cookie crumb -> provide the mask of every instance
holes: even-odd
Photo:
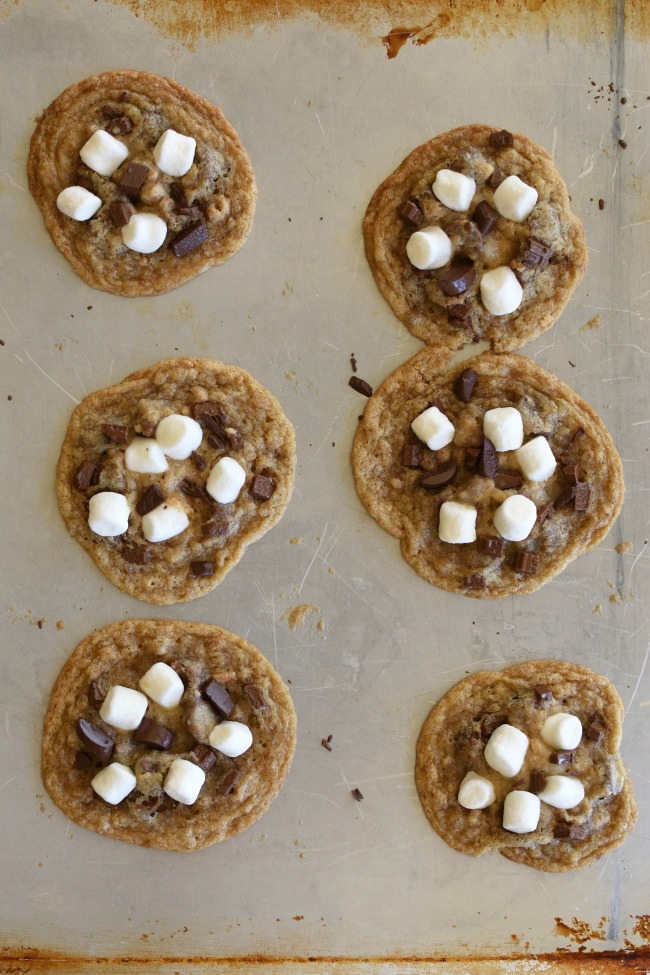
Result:
[[[626,553],[632,549],[632,543],[628,541],[617,544],[615,547],[616,552],[620,554]]]
[[[364,797],[360,790],[359,789],[355,787],[355,788],[351,790],[351,794],[354,799],[358,802],[360,802]]]
[[[306,616],[311,612],[320,613],[321,611],[320,607],[311,603],[304,603],[294,607],[286,611],[282,618],[287,620],[291,630],[295,630],[299,626],[304,624]]]
[[[598,603],[593,607],[592,614],[596,614],[603,615],[602,604]]]
[[[599,329],[601,325],[600,315],[597,315],[592,318],[584,325],[581,327],[580,332],[588,330]]]

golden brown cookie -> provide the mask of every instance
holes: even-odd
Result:
[[[43,214],[46,226],[57,247],[68,259],[78,274],[93,287],[121,295],[158,295],[180,286],[212,265],[222,263],[241,247],[249,233],[255,208],[256,185],[248,156],[236,133],[217,107],[173,80],[142,71],[122,70],[91,77],[66,89],[42,114],[31,141],[27,168],[30,189]],[[171,176],[157,167],[152,151],[168,128],[197,142],[192,167],[182,176]],[[81,160],[79,152],[96,130],[104,130],[128,150],[128,156],[109,177],[93,170]],[[162,245],[152,253],[140,253],[125,246],[121,229],[135,213],[155,215],[168,226]],[[59,193],[70,186],[81,186],[100,199],[102,205],[90,219],[76,221],[56,207]]]
[[[416,785],[426,817],[439,835],[457,851],[476,856],[495,849],[508,858],[545,871],[560,872],[584,866],[621,844],[637,817],[631,783],[619,755],[623,717],[623,705],[611,682],[580,665],[544,659],[512,666],[498,673],[478,672],[457,683],[436,705],[423,725],[417,744]],[[522,767],[513,777],[505,777],[485,762],[484,747],[496,729],[506,723],[527,735],[528,745]],[[504,800],[507,794],[522,791],[541,796],[539,822],[533,832],[513,833],[502,826]],[[573,715],[582,723],[582,736],[574,751],[559,753],[542,738],[542,729],[548,717],[560,713]],[[551,775],[576,777],[584,787],[584,798],[573,808],[559,809],[544,801],[544,789]],[[469,771],[491,782],[495,799],[485,808],[465,808],[458,802],[459,786]]]
[[[402,555],[423,578],[440,588],[480,598],[532,592],[561,571],[569,562],[601,541],[618,515],[624,494],[621,462],[611,438],[595,411],[564,383],[521,355],[485,353],[455,366],[448,366],[449,352],[427,347],[390,375],[370,399],[355,436],[352,457],[357,492],[368,511],[383,528],[400,539]],[[543,435],[556,461],[555,471],[543,481],[534,481],[523,475],[515,450],[493,451],[491,441],[486,445],[483,427],[486,411],[499,408],[517,409],[522,419],[524,443]],[[520,541],[505,540],[494,526],[495,511],[513,495],[523,496],[536,519],[528,535]],[[475,540],[456,544],[439,538],[440,509],[445,502],[459,503],[476,510]],[[431,450],[412,432],[411,423],[434,404],[453,424],[453,441],[440,450]]]
[[[583,225],[570,211],[567,188],[547,152],[526,137],[483,125],[467,125],[446,133],[415,149],[374,193],[363,221],[367,259],[379,288],[397,316],[413,334],[427,343],[454,350],[473,340],[488,340],[495,351],[515,350],[554,324],[582,277],[588,261]],[[520,306],[508,314],[490,314],[480,298],[480,284],[484,273],[503,266],[514,272],[523,290]],[[430,226],[442,227],[451,243],[451,257],[437,270],[419,270],[407,259],[406,246],[412,233]],[[496,210],[495,195],[501,180],[515,176],[537,191],[538,199],[529,216],[521,221],[506,218]],[[440,170],[450,170],[474,180],[475,190],[468,208],[460,213],[438,201],[431,187]]]
[[[277,796],[290,767],[296,743],[296,717],[287,687],[260,651],[240,637],[212,625],[176,621],[135,619],[114,623],[88,636],[77,646],[55,682],[45,722],[42,749],[42,776],[46,789],[57,806],[75,823],[106,836],[143,846],[182,851],[200,849],[240,833],[258,820]],[[163,663],[182,680],[180,702],[165,708],[147,695],[146,715],[136,730],[121,730],[99,716],[111,688],[117,686],[142,693],[139,682],[152,666]],[[197,797],[190,805],[173,799],[165,790],[169,769],[178,758],[200,768],[206,775]],[[208,743],[211,730],[225,720],[246,725],[252,733],[252,745],[242,754],[231,759]],[[131,791],[115,805],[100,796],[91,785],[95,775],[117,762],[131,775]]]
[[[160,605],[194,599],[213,589],[239,560],[250,543],[267,532],[281,517],[291,497],[296,460],[294,431],[276,399],[244,370],[212,360],[182,358],[165,360],[132,375],[121,382],[87,396],[74,411],[67,430],[57,468],[58,504],[69,531],[114,585],[136,598]],[[168,469],[161,473],[141,473],[128,468],[127,450],[146,439],[146,447],[160,457],[158,423],[168,416],[189,417],[201,443],[184,459],[162,458]],[[119,534],[100,535],[89,527],[89,507],[96,495],[108,492],[126,511],[124,523],[108,529]],[[213,471],[227,456],[245,480],[235,500],[221,503],[206,489]],[[148,541],[145,518],[153,511],[168,516],[161,506],[171,506],[174,517],[187,527],[163,541]]]

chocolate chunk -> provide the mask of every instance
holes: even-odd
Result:
[[[172,249],[176,257],[180,258],[198,247],[208,239],[208,232],[207,228],[203,222],[193,224],[175,238],[172,244]]]
[[[212,427],[209,428],[221,433],[223,425],[227,423],[227,418],[220,404],[214,401],[207,400],[193,404],[191,410],[193,418],[198,421],[204,420],[207,426],[207,421],[210,420],[217,424],[216,428]]]
[[[349,380],[349,386],[363,395],[368,397],[372,396],[373,390],[369,383],[355,375],[353,375]]]
[[[119,95],[118,102],[123,103],[125,103],[129,101],[129,94],[126,90]]]
[[[529,791],[534,794],[538,794],[543,791],[546,785],[546,776],[541,770],[534,770],[530,772]]]
[[[422,447],[418,444],[408,444],[403,446],[401,454],[401,464],[405,467],[414,469],[420,467],[422,462],[423,452]]]
[[[420,486],[430,490],[435,490],[444,487],[452,481],[457,472],[457,464],[452,459],[446,463],[441,465],[437,470],[426,474],[419,481]]]
[[[397,211],[399,216],[407,222],[416,227],[420,227],[424,220],[424,214],[422,211],[414,202],[407,200],[400,205]]]
[[[203,215],[201,209],[197,206],[190,206],[186,207],[179,208],[179,214],[185,216],[191,217],[195,221],[200,220]]]
[[[198,578],[205,577],[211,577],[214,573],[214,562],[207,560],[201,561],[194,561],[190,563],[190,570],[193,576]]]
[[[520,262],[525,266],[529,268],[535,267],[540,268],[545,268],[548,264],[553,252],[551,248],[532,237],[528,237],[524,242],[519,258]]]
[[[196,482],[189,478],[183,478],[178,486],[179,490],[185,495],[192,498],[206,500],[206,491],[204,487]]]
[[[490,478],[494,478],[497,471],[497,458],[495,449],[493,444],[488,438],[484,438],[479,462],[478,463],[478,473],[482,476]]]
[[[536,684],[538,685],[533,685],[533,689],[537,703],[553,700],[553,695],[551,690],[545,685]]]
[[[102,113],[104,117],[110,119],[114,119],[122,117],[123,113],[121,109],[111,105],[106,104],[102,109]]]
[[[255,475],[249,489],[249,493],[255,498],[259,500],[267,500],[273,495],[276,486],[275,482],[272,478],[261,475]]]
[[[357,361],[355,356],[353,352],[350,357],[350,362],[353,374],[357,372]]]
[[[574,762],[576,753],[574,749],[569,751],[552,752],[549,757],[550,762],[559,766],[570,764]]]
[[[142,517],[159,506],[164,501],[164,497],[157,485],[153,484],[144,490],[137,499],[135,507],[136,513]]]
[[[351,790],[351,794],[353,798],[357,801],[360,801],[364,798],[362,793],[361,792],[358,788],[355,788]]]
[[[444,295],[449,296],[454,296],[464,293],[474,282],[476,278],[476,271],[474,267],[471,263],[466,262],[461,264],[451,266],[436,273],[435,277],[438,284]]]
[[[533,552],[525,551],[521,551],[516,554],[514,569],[518,572],[525,574],[535,574],[539,568],[539,555]]]
[[[230,769],[216,787],[217,793],[224,797],[229,795],[233,790],[240,777],[240,773],[235,769]]]
[[[585,733],[588,738],[596,742],[600,742],[606,733],[606,727],[600,720],[596,718],[589,724],[585,730]]]
[[[78,490],[85,491],[90,487],[96,470],[96,465],[91,461],[85,460],[78,467],[73,479],[74,483]]]
[[[497,472],[494,477],[494,481],[495,487],[501,490],[518,489],[523,485],[523,478],[517,474],[509,472]]]
[[[483,236],[490,234],[497,222],[499,216],[498,212],[485,201],[481,201],[476,208],[472,218]]]
[[[235,707],[235,704],[223,684],[211,678],[202,689],[202,695],[214,708],[221,717],[228,718],[232,713]]]
[[[331,752],[332,751],[332,747],[329,740],[331,737],[330,735],[329,738],[323,738],[321,741],[321,745],[327,750]]]
[[[213,519],[203,524],[201,528],[201,534],[203,538],[208,538],[222,536],[228,534],[228,523],[226,520],[218,519]]]
[[[549,501],[540,508],[538,510],[537,517],[537,521],[541,524],[550,516],[553,510],[553,503]]]
[[[207,461],[200,455],[194,450],[190,455],[198,471],[203,471],[207,465]]]
[[[464,463],[466,468],[470,470],[476,470],[480,459],[482,451],[481,447],[473,446],[468,446],[465,451]]]
[[[217,761],[217,757],[213,751],[207,746],[201,743],[194,744],[191,754],[194,756],[195,765],[196,763],[206,773],[212,768],[213,768]]]
[[[122,547],[120,555],[123,559],[130,564],[141,565],[147,564],[151,560],[152,556],[151,550],[147,546],[134,544]]]
[[[106,126],[107,130],[114,136],[127,134],[132,130],[133,126],[131,119],[124,115],[122,115]]]
[[[465,580],[465,587],[469,589],[486,589],[486,582],[484,577],[479,573],[474,573],[467,576]]]
[[[91,707],[98,709],[102,704],[105,698],[107,692],[107,688],[104,682],[94,678],[89,684],[87,692],[88,701]]]
[[[562,507],[570,503],[575,498],[576,486],[572,485],[568,485],[555,500],[555,507]]]
[[[503,181],[505,177],[501,170],[497,167],[495,168],[487,179],[486,182],[492,189],[496,189]]]
[[[124,194],[131,197],[137,196],[148,174],[149,170],[146,165],[140,163],[131,162],[127,166],[121,179],[119,187]]]
[[[508,130],[500,130],[502,131],[490,133],[489,140],[489,144],[493,147],[509,147],[514,145],[513,135]]]
[[[210,447],[218,451],[222,451],[225,450],[226,444],[225,437],[221,434],[212,433],[208,438],[207,442]]]
[[[565,467],[563,468],[565,477],[568,482],[573,485],[578,485],[580,474],[579,464],[574,463],[563,466]]]
[[[263,710],[269,707],[269,705],[261,689],[256,684],[248,683],[243,685],[243,690],[255,710]]]
[[[502,725],[507,723],[508,720],[506,715],[485,714],[481,720],[481,736],[483,740],[487,741],[496,729]]]
[[[169,194],[176,206],[182,209],[189,207],[189,202],[186,197],[182,187],[177,183],[174,182],[170,185]]]
[[[619,146],[623,149],[626,149],[628,144],[625,140],[619,138],[618,142]]]
[[[113,736],[109,733],[105,732],[100,726],[83,718],[79,718],[76,727],[77,734],[88,753],[93,757],[102,762],[108,762],[113,754],[115,742]]]
[[[125,201],[115,200],[109,205],[109,215],[112,223],[115,228],[120,228],[128,224],[133,211]]]
[[[447,306],[447,312],[448,320],[452,323],[460,325],[469,325],[472,311],[471,307],[469,304],[462,302],[458,302]]]
[[[455,394],[462,402],[466,403],[470,402],[473,394],[477,379],[477,375],[472,368],[465,368],[458,377],[454,385],[454,390]]]
[[[605,206],[605,201],[601,197],[598,201],[598,206],[600,211],[604,210]]]
[[[580,426],[581,427],[578,427],[574,434],[572,438],[572,443],[574,442],[585,433],[584,429]]]
[[[110,441],[121,444],[127,444],[129,441],[129,430],[127,426],[115,424],[103,423],[100,427],[102,432],[106,438]]]
[[[145,716],[134,733],[133,740],[139,743],[145,744],[158,750],[168,750],[172,745],[175,739],[175,733],[158,722]]]
[[[584,482],[578,482],[575,486],[575,509],[578,513],[587,510],[590,494],[590,487],[588,483]]]
[[[571,823],[558,823],[554,828],[553,835],[555,839],[581,840],[586,838],[589,832],[587,826],[583,824]]]
[[[506,546],[506,540],[500,537],[491,535],[483,535],[479,534],[477,537],[477,548],[479,553],[492,556],[499,557],[504,554]]]
[[[80,771],[85,771],[92,767],[96,764],[92,757],[82,750],[78,750],[76,753],[74,763],[74,768]]]

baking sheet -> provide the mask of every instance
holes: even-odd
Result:
[[[648,292],[648,129],[650,98],[646,44],[623,35],[620,11],[579,38],[549,30],[511,36],[444,37],[389,58],[379,40],[301,18],[185,45],[149,24],[145,9],[73,0],[27,0],[0,7],[1,407],[3,459],[0,625],[0,932],[7,969],[31,947],[40,959],[83,957],[154,959],[196,959],[176,971],[202,971],[200,959],[312,958],[315,971],[323,958],[393,958],[426,959],[471,958],[583,949],[629,951],[649,944],[650,844],[647,762],[650,673],[648,669]],[[556,327],[522,350],[587,398],[606,421],[624,461],[628,495],[621,516],[604,543],[534,595],[475,602],[428,587],[401,559],[397,544],[367,516],[354,491],[348,451],[364,399],[348,387],[351,352],[373,387],[419,348],[380,297],[365,261],[359,224],[371,193],[412,148],[438,133],[467,122],[487,122],[527,134],[552,152],[586,228],[590,255],[588,273]],[[89,631],[116,620],[141,615],[216,623],[241,634],[261,648],[290,685],[299,718],[299,743],[292,772],[276,804],[252,829],[226,843],[189,856],[145,850],[110,841],[70,824],[44,793],[39,774],[40,732],[52,682],[73,648]],[[245,367],[277,396],[297,429],[298,471],[294,499],[279,526],[254,546],[215,592],[192,603],[160,609],[136,601],[114,590],[64,530],[53,491],[54,468],[71,409],[84,395],[174,353],[213,356]],[[169,75],[220,105],[250,152],[260,192],[252,234],[239,255],[177,291],[157,298],[125,299],[94,291],[79,280],[51,242],[26,185],[25,161],[35,117],[66,86],[90,74],[126,65]],[[421,724],[438,697],[468,672],[551,656],[575,660],[611,678],[627,709],[622,752],[634,779],[640,820],[622,848],[587,869],[568,875],[541,874],[493,855],[474,860],[450,850],[426,823],[413,785],[414,744]],[[319,744],[331,733],[332,753]]]

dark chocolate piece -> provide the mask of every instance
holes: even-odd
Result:
[[[467,576],[465,580],[465,586],[469,589],[486,589],[486,582],[484,576],[479,573],[474,573]]]
[[[203,560],[201,561],[194,561],[190,563],[190,569],[193,576],[198,578],[205,577],[211,577],[214,573],[214,562],[207,560]]]
[[[446,463],[441,465],[437,470],[426,474],[419,481],[420,486],[430,490],[435,490],[444,487],[452,481],[457,472],[457,465],[455,461],[451,460]]]
[[[321,740],[321,745],[327,750],[331,752],[332,748],[331,743],[333,735],[331,734]]]
[[[540,508],[538,510],[537,517],[537,521],[541,524],[550,516],[553,510],[553,503],[549,501]]]
[[[546,785],[546,775],[540,770],[534,770],[530,772],[529,791],[534,794],[538,794],[543,791]]]
[[[189,206],[185,207],[179,208],[179,214],[190,217],[195,221],[200,220],[203,215],[201,209],[197,206]]]
[[[564,489],[556,499],[554,503],[555,507],[561,507],[567,505],[575,498],[576,486],[570,485]]]
[[[100,726],[83,718],[79,718],[76,727],[77,734],[84,746],[86,751],[93,757],[102,762],[109,762],[113,753],[115,742],[113,736],[109,733],[105,732]]]
[[[504,554],[506,546],[506,540],[500,537],[491,535],[479,535],[477,537],[477,548],[479,553],[492,556],[499,557]]]
[[[142,517],[159,506],[164,501],[164,497],[157,485],[153,484],[144,490],[137,499],[135,507],[136,513]]]
[[[212,433],[208,438],[207,442],[210,447],[220,452],[225,450],[226,444],[225,437],[221,434]]]
[[[243,689],[250,702],[254,709],[259,710],[267,709],[269,705],[261,689],[256,684],[248,683],[243,685]]]
[[[201,485],[189,478],[183,478],[178,486],[180,491],[188,497],[205,500],[206,498],[206,489]]]
[[[351,794],[353,798],[357,801],[360,801],[364,798],[362,793],[361,792],[358,788],[355,788],[351,790]]]
[[[539,703],[553,700],[553,695],[551,690],[545,685],[536,684],[538,685],[533,685],[533,689],[537,703]]]
[[[558,823],[554,828],[553,835],[555,839],[581,840],[586,838],[589,832],[587,826],[583,824],[573,823]]]
[[[203,471],[207,465],[207,461],[199,454],[194,450],[190,455],[198,471]]]
[[[466,468],[470,470],[476,470],[480,459],[482,451],[481,447],[473,446],[468,446],[465,451],[464,463]]]
[[[490,133],[489,140],[489,144],[493,147],[509,147],[514,145],[513,134],[506,130],[500,130],[502,131]]]
[[[133,212],[132,208],[124,201],[118,200],[114,200],[109,207],[109,215],[112,223],[115,228],[120,228],[128,224]]]
[[[355,356],[353,352],[350,357],[350,361],[352,372],[355,373],[358,371],[357,366],[357,361]]]
[[[582,427],[578,427],[573,436],[571,442],[573,443],[586,432],[584,430]]]
[[[414,202],[407,200],[400,205],[397,211],[399,216],[407,222],[416,227],[420,227],[424,219],[424,214],[422,211]]]
[[[209,428],[216,432],[222,432],[223,425],[227,423],[227,418],[220,404],[214,401],[206,400],[207,401],[198,402],[193,405],[191,410],[193,418],[198,421],[204,420],[207,426],[209,420],[217,424],[216,428],[212,426]]]
[[[145,716],[134,733],[133,740],[139,743],[148,745],[158,750],[168,750],[172,745],[175,739],[175,733],[158,722]]]
[[[272,478],[261,475],[255,475],[250,485],[249,492],[253,497],[259,500],[268,500],[273,495],[276,486],[275,482]]]
[[[129,101],[129,94],[127,91],[123,91],[118,98],[118,102],[123,103],[125,103]]]
[[[208,538],[222,536],[228,534],[228,523],[226,520],[218,519],[214,519],[203,524],[201,528],[201,534],[203,538]]]
[[[120,425],[116,424],[102,423],[100,427],[102,432],[106,438],[110,441],[121,444],[127,444],[129,441],[129,430],[127,426]]]
[[[206,225],[202,222],[198,222],[189,227],[175,238],[172,244],[172,249],[176,257],[180,258],[198,247],[208,239],[208,231]]]
[[[449,296],[455,296],[463,293],[473,284],[476,279],[476,271],[472,263],[466,262],[461,264],[455,265],[437,272],[435,276],[437,282],[444,295]]]
[[[186,197],[182,187],[177,183],[173,182],[169,188],[169,195],[178,208],[183,209],[189,207],[189,202]]]
[[[536,239],[532,237],[527,237],[523,244],[519,259],[522,264],[529,268],[537,267],[536,268],[544,269],[548,264],[553,252],[552,249]]]
[[[106,126],[108,132],[115,136],[127,134],[132,130],[133,126],[131,119],[126,116],[122,115]]]
[[[240,772],[235,769],[229,770],[216,787],[217,793],[225,797],[232,793],[233,790],[240,777]]]
[[[373,390],[369,383],[355,375],[353,375],[349,380],[349,386],[363,395],[368,397],[372,396]]]
[[[194,757],[195,764],[197,764],[206,773],[217,763],[217,757],[213,751],[207,746],[200,743],[196,743],[193,748],[191,753]]]
[[[480,458],[478,465],[478,473],[484,477],[493,478],[497,471],[497,455],[493,444],[489,439],[484,437]]]
[[[601,197],[598,201],[598,207],[600,211],[604,210],[605,206],[605,201]]]
[[[501,490],[518,489],[523,485],[523,479],[520,475],[510,472],[497,472],[494,477],[494,481],[495,487]]]
[[[119,189],[126,195],[132,197],[137,196],[148,174],[149,170],[146,165],[140,163],[130,162],[127,166],[125,171],[121,179]]]
[[[585,732],[586,736],[591,740],[599,743],[606,733],[606,727],[597,717],[586,727]]]
[[[130,564],[141,565],[147,564],[151,560],[152,556],[151,550],[147,546],[141,545],[133,544],[123,546],[120,554],[123,559]]]
[[[506,715],[485,714],[481,720],[481,737],[486,741],[488,740],[496,729],[502,725],[506,724],[508,720]]]
[[[574,762],[576,753],[575,750],[552,752],[549,757],[550,762],[559,766],[563,766]]]
[[[527,551],[521,551],[516,554],[514,569],[518,572],[525,574],[535,574],[539,568],[539,555],[533,552]]]
[[[121,109],[111,105],[106,104],[102,109],[102,113],[104,117],[110,119],[114,119],[122,117],[123,113]]]
[[[458,377],[454,385],[454,393],[462,402],[467,403],[471,401],[476,383],[477,379],[477,375],[472,368],[465,368]]]
[[[202,695],[214,708],[221,717],[228,718],[232,713],[235,707],[235,703],[230,696],[224,685],[211,678],[202,689]]]
[[[481,201],[476,208],[472,218],[483,236],[490,234],[497,222],[499,216],[498,212],[485,201]]]
[[[78,490],[85,491],[91,486],[96,469],[96,465],[91,461],[85,460],[78,467],[73,479],[74,483]]]
[[[231,449],[234,451],[242,450],[244,446],[244,441],[242,435],[236,428],[230,427],[226,427],[224,432],[230,444]]]
[[[89,684],[87,692],[88,701],[91,707],[98,709],[104,701],[106,694],[106,688],[103,682],[98,679],[93,679]]]
[[[402,448],[401,457],[402,466],[415,469],[421,466],[423,455],[422,447],[418,444],[407,444]]]
[[[579,464],[575,463],[564,465],[563,469],[565,477],[569,484],[576,485],[578,484],[580,477],[580,471]]]
[[[590,487],[588,483],[584,482],[578,482],[575,486],[575,510],[578,512],[582,512],[586,510],[588,506],[590,494]]]
[[[78,750],[76,753],[74,763],[74,768],[80,771],[85,771],[92,767],[96,764],[92,757],[82,750]]]
[[[462,302],[458,302],[447,306],[447,312],[448,320],[456,324],[469,325],[472,310],[469,304]]]
[[[487,179],[486,182],[492,189],[496,189],[503,181],[505,177],[501,170],[497,166]]]

